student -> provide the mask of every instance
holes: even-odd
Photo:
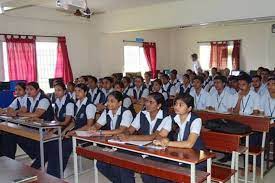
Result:
[[[52,93],[47,94],[52,103],[55,103],[56,97],[55,98],[55,93],[54,92]],[[63,80],[59,78],[55,78],[53,81],[53,86],[58,83],[63,83]]]
[[[88,84],[88,80],[87,76],[82,76],[78,78],[78,83],[76,84],[81,84],[82,83],[86,85]]]
[[[191,55],[192,62],[193,68],[193,70],[196,74],[201,73],[202,73],[202,69],[199,61],[198,60],[198,55],[195,53]]]
[[[180,87],[177,91],[176,93],[180,95],[183,95],[187,93],[189,94],[190,91],[192,87],[190,82],[190,78],[188,74],[184,74],[183,77],[183,82]]]
[[[204,71],[203,75],[204,73],[204,80],[203,87],[208,93],[213,85],[212,77],[210,77],[209,72],[210,71]]]
[[[167,116],[165,112],[161,109],[164,103],[164,98],[162,94],[154,92],[149,95],[146,100],[145,105],[146,110],[139,112],[132,123],[130,127],[124,133],[119,135],[120,140],[133,140],[150,141],[154,140],[161,128],[163,119]],[[120,176],[121,183],[134,183],[135,181],[134,173],[133,171],[121,168],[119,172]],[[145,175],[141,175],[143,182],[154,182],[154,181],[151,176]]]
[[[98,81],[98,87],[101,91],[103,87],[103,78],[99,78]]]
[[[267,83],[268,78],[270,73],[270,70],[266,68],[263,68],[262,73],[261,71],[262,83],[264,85],[268,84]]]
[[[233,107],[232,101],[233,96],[226,90],[225,91],[226,81],[227,80],[225,76],[216,76],[214,79],[214,86],[217,92],[217,93],[212,94],[210,97],[210,104],[209,109],[220,113],[231,112],[233,111]]]
[[[218,71],[219,70],[215,67],[212,67],[211,71],[211,75],[213,79],[214,78]]]
[[[152,81],[151,83],[152,76],[150,72],[145,72],[144,77],[144,83],[148,90],[151,91],[152,91]]]
[[[164,90],[165,91],[166,91],[171,99],[176,96],[176,87],[172,84],[169,82],[169,76],[166,74],[164,74],[161,78],[162,83],[162,87]]]
[[[110,77],[104,77],[103,80],[103,85],[102,92],[104,93],[105,99],[105,103],[107,100],[107,98],[110,92],[111,93],[113,90],[113,79]]]
[[[252,85],[251,90],[252,90],[258,94],[260,96],[266,95],[268,91],[267,90],[267,86],[263,84],[262,85],[261,79],[262,81],[262,77],[259,75],[254,75],[256,76],[252,76]]]
[[[27,100],[26,105],[22,107],[20,113],[18,113],[18,116],[23,117],[28,117],[34,119],[41,119],[47,122],[48,121],[52,121],[54,118],[54,111],[52,107],[52,104],[50,100],[46,95],[40,88],[38,83],[36,82],[31,82],[27,84],[27,90],[28,96]],[[17,143],[30,158],[33,159],[39,156],[40,152],[39,147],[39,142],[29,139],[17,136]]]
[[[194,109],[199,110],[204,110],[208,107],[210,106],[210,101],[209,103],[210,96],[202,87],[203,82],[203,78],[199,76],[196,76],[194,79],[193,86],[194,90],[193,88],[190,92],[190,95],[194,97]]]
[[[97,87],[97,78],[93,76],[87,76],[88,78],[88,84],[89,90],[87,94],[87,97],[89,101],[95,105],[97,105],[101,103],[102,104],[106,103],[105,102],[105,96],[103,92]]]
[[[239,90],[238,82],[238,78],[239,77],[235,76],[232,75],[228,77],[228,85],[229,89],[228,91],[231,95],[235,95]]]
[[[4,113],[8,116],[12,116],[13,117],[17,116],[18,113],[20,113],[22,107],[25,106],[26,106],[27,99],[26,88],[26,84],[21,82],[16,84],[15,91],[16,96],[17,96],[5,111],[1,112]],[[6,156],[12,159],[15,159],[16,149],[17,149],[16,140],[16,135],[11,134],[7,133],[5,133],[2,135],[1,142],[1,150],[0,148],[1,153],[0,154],[4,156]]]
[[[149,94],[149,90],[146,87],[143,82],[144,81],[142,76],[137,76],[135,79],[135,87],[133,89],[133,102],[136,103],[142,103],[140,104],[144,103],[144,101]]]
[[[163,121],[163,126],[161,126],[161,130],[158,134],[158,140],[154,140],[153,143],[156,145],[160,145],[166,147],[189,148],[191,148],[197,151],[204,150],[204,145],[200,135],[202,124],[202,120],[196,115],[191,111],[194,107],[194,98],[188,94],[180,95],[175,98],[174,109],[176,114],[166,117]],[[206,163],[201,163],[197,165],[196,164],[196,168],[200,170],[206,170]],[[175,164],[175,162],[168,161],[168,163]],[[183,164],[180,166],[189,166],[184,164]]]
[[[257,114],[259,113],[260,105],[259,106],[260,100],[259,95],[250,89],[251,83],[251,77],[247,74],[242,74],[244,75],[240,75],[238,80],[239,86],[239,92],[233,96],[233,100],[234,112],[242,115],[246,115]]]
[[[164,90],[163,91],[162,84],[162,83],[160,79],[157,79],[153,81],[152,93],[153,92],[157,92],[162,94],[163,96],[165,101],[167,101],[169,97],[167,92]]]
[[[77,84],[75,90],[77,101],[74,107],[74,126],[72,130],[67,133],[63,139],[62,143],[63,161],[63,169],[64,171],[66,167],[70,156],[72,151],[72,141],[71,136],[74,135],[76,130],[86,130],[90,129],[94,122],[96,111],[96,106],[89,101],[87,97],[88,89],[87,85],[86,85],[82,83],[81,84]],[[55,141],[51,145],[52,147],[50,151],[48,151],[49,154],[47,155],[48,159],[48,164],[47,173],[56,177],[60,177],[59,161],[58,150],[58,143],[59,142]]]
[[[133,90],[131,86],[130,87],[131,83],[131,78],[126,76],[122,78],[122,81],[124,85],[124,89],[123,94],[127,94],[125,95],[132,97],[133,95],[133,91],[131,90]]]
[[[136,114],[132,101],[131,97],[125,94],[121,94],[123,95],[122,107],[126,108],[130,110],[133,116],[137,115]],[[114,85],[114,91],[117,91],[122,93],[122,92],[124,89],[124,84],[121,82],[116,82]]]
[[[75,92],[74,93],[75,87],[75,83],[71,82],[68,82],[67,87],[67,93],[73,101],[76,101]]]
[[[170,82],[174,87],[175,85],[175,90],[178,90],[180,86],[181,83],[180,82],[177,78],[177,69],[176,71],[175,69],[171,71],[170,76]]]
[[[260,98],[261,110],[265,116],[272,117],[274,118],[275,116],[275,75],[271,76],[270,76],[267,81],[268,92]]]
[[[124,132],[130,125],[133,119],[133,117],[130,110],[127,109],[122,106],[123,97],[122,93],[117,91],[114,91],[109,94],[107,102],[107,107],[101,115],[100,117],[95,124],[91,128],[91,133],[96,133],[102,135],[116,135]],[[107,178],[112,182],[120,182],[119,179],[119,168],[103,162],[99,161],[97,163],[97,167],[100,172]]]

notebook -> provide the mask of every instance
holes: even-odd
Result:
[[[109,139],[108,142],[113,143],[122,144],[126,144],[140,146],[144,146],[149,144],[153,142],[151,141],[122,141],[115,139]]]

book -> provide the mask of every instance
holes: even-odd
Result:
[[[38,180],[38,177],[36,176],[30,175],[32,176],[24,176],[24,177],[13,180],[13,183],[28,183],[33,182]]]
[[[95,136],[99,136],[101,135],[97,132],[85,131],[76,131],[76,135],[82,137],[88,137]]]
[[[108,142],[113,143],[122,144],[126,144],[140,146],[144,146],[149,144],[153,142],[151,141],[122,141],[115,139],[109,139]]]

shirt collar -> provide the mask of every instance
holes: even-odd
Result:
[[[41,92],[39,92],[37,96],[36,96],[34,100],[33,97],[29,97],[29,99],[33,102],[34,102],[38,101],[41,95]]]
[[[190,112],[184,122],[181,122],[179,114],[178,116],[177,114],[174,118],[175,122],[180,126],[185,123],[189,121],[190,121],[191,115],[191,114]]]
[[[79,99],[76,104],[79,109],[82,105],[86,105],[88,99],[87,98],[86,96],[81,103]]]
[[[62,104],[63,106],[66,100],[66,96],[67,98],[66,93],[61,99],[61,100],[58,98],[56,98],[56,103],[58,104]]]
[[[150,113],[146,111],[142,111],[145,115],[147,119],[150,119],[152,120],[153,121],[155,120],[158,119],[163,119],[163,111],[161,110],[159,110],[155,118],[154,120],[153,118],[153,120],[151,118],[150,115]]]
[[[121,105],[116,112],[114,116],[111,109],[110,111],[109,109],[108,114],[110,117],[116,116],[119,116],[121,113]]]

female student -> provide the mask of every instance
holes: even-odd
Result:
[[[17,96],[9,106],[5,112],[3,109],[3,113],[6,113],[7,116],[13,116],[11,117],[17,116],[18,113],[20,113],[22,107],[25,106],[26,106],[27,99],[26,88],[26,84],[21,82],[16,84],[15,91],[16,96]],[[16,136],[11,134],[5,133],[7,134],[2,135],[1,142],[1,154],[10,158],[15,159],[15,155],[17,147],[16,144]]]
[[[144,81],[142,76],[137,76],[135,79],[135,85],[133,89],[133,102],[136,103],[143,103],[145,99],[149,94],[149,91],[144,84]]]
[[[88,84],[89,90],[87,95],[88,99],[89,100],[95,105],[97,105],[101,103],[102,104],[104,104],[105,100],[105,96],[103,92],[97,87],[97,83],[98,81],[96,77],[92,76],[87,76],[88,78]]]
[[[105,103],[107,102],[107,98],[109,94],[113,91],[113,78],[111,77],[104,77],[103,80],[103,88],[100,90],[103,92],[104,96],[104,102],[102,103],[97,104],[96,106],[98,111],[103,111],[105,108]]]
[[[189,93],[192,87],[190,81],[190,76],[188,74],[184,74],[183,77],[183,81],[181,85],[177,91],[176,92],[177,94],[182,95]]]
[[[122,81],[124,85],[124,89],[123,94],[125,94],[131,97],[133,96],[133,91],[131,85],[131,78],[126,76],[122,78]]]
[[[27,88],[28,98],[25,106],[22,107],[20,113],[18,113],[18,116],[23,117],[27,117],[35,119],[41,119],[45,121],[52,121],[54,118],[54,112],[52,106],[52,104],[50,100],[46,95],[40,88],[38,83],[36,82],[31,82],[27,84]],[[39,142],[17,136],[17,142],[20,147],[25,151],[25,153],[29,155],[31,159],[38,157],[40,152],[39,147]]]
[[[154,92],[149,95],[146,100],[145,104],[146,110],[139,112],[130,126],[125,133],[119,135],[120,140],[154,140],[157,135],[158,131],[162,130],[161,129],[163,119],[167,116],[165,112],[161,109],[164,103],[164,98],[162,94],[160,93]],[[121,182],[134,183],[135,181],[134,172],[126,169],[120,169],[119,173],[121,181]],[[143,175],[142,176],[143,182],[151,182],[151,176]],[[133,135],[135,133],[138,135]]]
[[[116,135],[124,132],[130,125],[133,119],[133,117],[130,110],[127,109],[122,106],[123,98],[123,96],[121,92],[117,91],[114,91],[109,94],[107,101],[107,109],[104,110],[100,117],[95,124],[91,128],[92,132],[96,132],[101,135]],[[118,167],[113,166],[109,164],[98,161],[97,163],[97,167],[100,172],[112,182],[121,182],[117,180],[119,180],[118,171]]]
[[[176,87],[172,84],[169,82],[169,78],[170,79],[168,75],[166,74],[165,74],[161,77],[162,85],[163,83],[162,87],[168,94],[171,98],[175,97],[176,93]]]
[[[67,93],[70,97],[71,99],[75,101],[76,99],[75,94],[74,90],[75,92],[75,83],[71,82],[68,82],[67,87]]]
[[[121,95],[123,95],[123,97],[122,106],[130,110],[133,116],[137,115],[136,114],[132,101],[131,97],[129,96],[125,93]],[[114,85],[114,91],[117,91],[122,93],[124,89],[124,84],[121,82],[116,82]]]
[[[88,100],[87,96],[88,88],[86,84],[81,83],[76,85],[75,92],[77,101],[74,107],[74,128],[69,132],[67,134],[64,138],[62,142],[63,154],[63,169],[64,171],[66,167],[70,156],[72,151],[72,141],[71,136],[75,134],[75,130],[88,130],[93,125],[95,117],[96,109],[96,107],[90,102]],[[50,150],[48,156],[47,154],[48,160],[48,164],[47,173],[57,177],[60,177],[59,163],[58,151],[58,147],[57,142],[55,142],[54,146],[55,147]]]
[[[151,91],[152,91],[152,81],[151,83],[152,76],[150,72],[145,72],[144,75],[144,83],[148,90]]]

